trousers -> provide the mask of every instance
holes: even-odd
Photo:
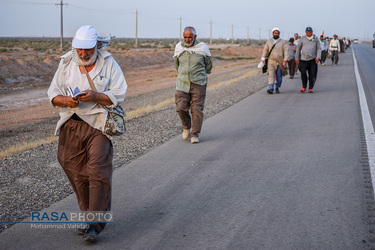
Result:
[[[301,73],[302,84],[303,88],[306,88],[307,86],[307,81],[309,81],[309,89],[313,89],[314,86],[316,81],[318,69],[318,66],[314,59],[313,60],[305,61],[301,60],[299,64],[299,69]]]
[[[112,167],[113,153],[113,149],[112,142],[100,131],[90,126],[86,122],[70,119],[60,129],[58,149],[58,160],[70,182],[75,193],[81,211],[111,211],[111,190],[113,166]],[[90,226],[94,226],[100,233],[104,228],[106,223],[88,223]]]
[[[290,59],[289,61],[288,59],[288,63],[289,75],[292,77],[294,77],[296,69],[296,63],[295,59]]]
[[[321,61],[320,59],[321,64],[325,63],[327,55],[327,50],[322,50],[321,53]]]
[[[175,96],[176,110],[181,120],[184,129],[191,129],[191,137],[199,137],[199,136],[203,122],[203,114],[206,92],[207,85],[199,85],[191,82],[189,93],[184,92],[177,89]],[[189,109],[191,113],[190,117]]]
[[[338,54],[338,50],[332,50],[331,53],[331,57],[332,63],[335,63],[333,64],[337,65],[339,58]]]

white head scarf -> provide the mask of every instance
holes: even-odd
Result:
[[[280,29],[278,27],[274,27],[272,30],[272,33],[276,30],[280,32]]]

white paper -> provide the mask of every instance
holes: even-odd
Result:
[[[72,88],[69,86],[67,86],[67,89],[69,93],[72,97],[74,99],[81,95],[85,95],[86,94],[85,92],[81,92],[81,91],[77,86],[73,91]]]

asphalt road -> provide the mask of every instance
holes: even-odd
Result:
[[[95,245],[87,244],[71,229],[34,229],[31,224],[18,224],[0,234],[1,249],[35,248],[74,249],[88,248],[93,249],[367,249],[371,247],[371,229],[368,208],[372,201],[365,179],[367,173],[363,165],[363,151],[362,128],[358,94],[354,73],[352,51],[340,55],[339,66],[333,68],[328,61],[327,66],[320,67],[314,94],[298,93],[301,86],[299,75],[294,79],[285,78],[279,95],[268,95],[264,89],[213,117],[206,120],[203,127],[200,144],[192,145],[178,137],[160,146],[129,164],[115,171],[113,182],[113,207],[114,223],[109,225],[99,236],[99,240]],[[369,69],[375,65],[375,57],[368,55],[375,52],[369,45],[354,45],[361,74],[367,89],[372,89],[374,74]],[[49,207],[48,211],[79,211],[73,195]]]
[[[359,71],[364,88],[366,92],[366,98],[373,122],[374,124],[375,120],[375,70],[374,72],[375,64],[375,49],[369,44],[358,44],[354,45],[354,49],[358,65],[359,63]]]

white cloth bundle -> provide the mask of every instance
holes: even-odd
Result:
[[[263,68],[263,66],[265,65],[262,60],[258,65],[257,67],[259,68]]]
[[[190,48],[186,47],[184,47],[180,44],[183,42],[180,42],[176,45],[174,55],[173,57],[177,57],[181,55],[183,52],[187,51],[192,54],[193,53],[202,54],[200,55],[207,56],[211,56],[211,54],[208,47],[204,42],[200,42],[196,45]]]

